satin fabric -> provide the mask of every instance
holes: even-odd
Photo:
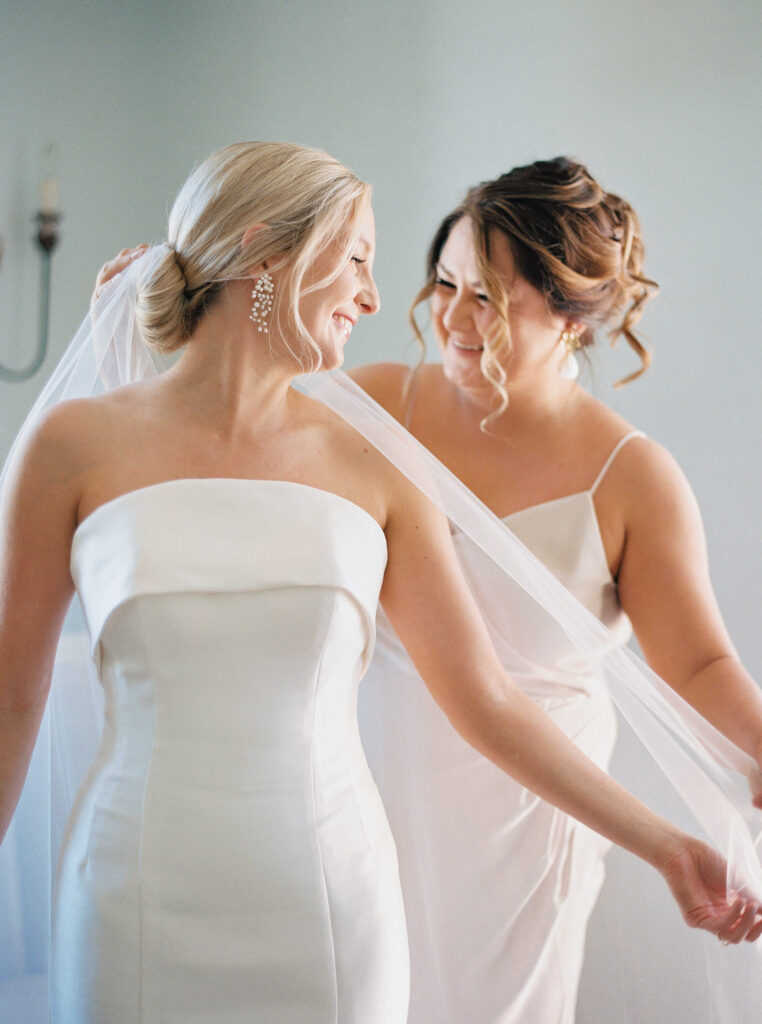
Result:
[[[405,1024],[407,1008],[408,958],[395,852],[388,825],[360,745],[356,716],[356,686],[373,648],[376,605],[387,556],[383,531],[365,511],[338,496],[294,483],[240,480],[178,480],[128,493],[95,510],[75,531],[71,564],[105,694],[105,725],[98,753],[75,803],[61,852],[55,898],[51,970],[53,1024],[266,1024]]]
[[[506,777],[456,735],[429,694],[385,616],[379,612],[376,654],[361,690],[361,731],[397,842],[411,950],[411,1004],[409,1024],[460,1024],[467,1019],[487,1024],[573,1024],[587,923],[603,881],[606,841]],[[616,714],[601,677],[558,630],[538,629],[538,623],[516,621],[516,609],[497,604],[500,583],[498,567],[466,536],[455,529],[454,540],[461,565],[498,650],[523,628],[523,643],[538,668],[537,676],[524,675],[520,685],[603,770],[608,768],[617,732]],[[601,647],[600,656],[630,639],[631,625],[620,607],[603,548],[593,502],[593,493],[610,463],[609,459],[591,489],[520,511],[504,520],[507,526],[610,631],[610,644]]]

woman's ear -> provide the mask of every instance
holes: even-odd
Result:
[[[571,331],[580,336],[587,330],[587,325],[581,321],[570,319],[565,322],[565,330]]]
[[[248,247],[252,245],[257,235],[268,228],[268,225],[264,223],[258,223],[247,228],[242,237],[241,244],[242,251],[245,252]],[[252,265],[249,269],[249,273],[253,276],[257,276],[267,269],[267,261],[263,261],[255,265]]]

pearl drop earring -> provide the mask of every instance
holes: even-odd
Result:
[[[272,278],[269,273],[265,272],[257,279],[251,294],[253,302],[249,318],[255,325],[259,332],[270,333],[267,319],[272,309],[274,288]]]

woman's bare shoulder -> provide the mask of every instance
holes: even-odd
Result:
[[[87,443],[90,437],[102,427],[104,417],[103,401],[95,398],[77,398],[62,401],[42,413],[36,423],[30,426],[22,441],[23,446],[29,453],[46,454],[59,457],[70,456]]]
[[[621,416],[596,399],[590,398],[588,408],[584,411],[580,426],[587,437],[601,438],[601,454],[605,460],[625,437],[635,433],[640,436],[631,437],[619,450],[607,470],[600,487],[616,495],[629,507],[653,510],[655,506],[690,500],[690,488],[677,460],[661,443],[647,436]]]
[[[349,371],[349,376],[372,398],[396,419],[401,420],[404,415],[405,401],[414,371],[410,366],[402,363],[386,362],[366,365]]]
[[[321,461],[330,464],[350,464],[359,460],[363,463],[371,461],[382,466],[386,461],[372,444],[338,413],[320,400],[301,393],[295,393],[293,409],[297,414],[292,421],[296,432],[303,438],[304,452],[320,451]]]
[[[627,434],[639,429],[602,401],[580,388],[577,391],[578,398],[575,411],[577,429],[586,433],[590,436],[600,437],[605,442],[616,441]]]
[[[441,365],[434,363],[428,363],[415,367],[402,363],[387,363],[368,364],[349,371],[349,376],[379,404],[396,419],[401,422],[405,421],[408,404],[412,396],[420,392],[421,388],[427,389],[442,377]]]
[[[317,400],[301,395],[303,401],[300,428],[303,432],[303,453],[315,453],[314,458],[308,454],[309,468],[305,474],[329,490],[333,490],[367,509],[383,527],[386,521],[391,504],[408,495],[410,501],[416,500],[417,491],[402,473],[366,438],[334,411]]]
[[[667,449],[599,400],[587,395],[578,410],[575,425],[575,447],[579,452],[591,454],[590,471],[594,475],[605,468],[598,491],[600,499],[612,498],[621,508],[631,510],[625,518],[630,519],[635,509],[658,506],[679,500],[684,501],[691,491],[678,463]],[[626,443],[617,448],[626,437]]]
[[[21,449],[23,459],[56,464],[59,470],[72,474],[84,469],[106,448],[124,432],[125,423],[131,421],[143,403],[143,387],[138,385],[113,390],[103,395],[63,400],[42,413],[37,422],[32,425],[22,438]]]
[[[349,376],[365,390],[371,393],[376,389],[395,386],[406,379],[412,371],[411,367],[403,363],[395,362],[378,362],[352,368],[346,371]]]

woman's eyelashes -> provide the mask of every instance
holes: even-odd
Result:
[[[444,288],[450,291],[454,291],[458,288],[453,282],[441,277],[436,277],[434,281],[435,286]],[[488,304],[490,301],[489,296],[482,292],[475,292],[474,295],[479,302]]]

